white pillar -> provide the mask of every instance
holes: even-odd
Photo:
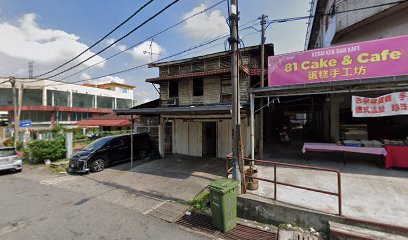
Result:
[[[98,108],[97,103],[97,95],[94,95],[94,104],[93,108],[96,108],[94,109]]]
[[[73,149],[73,133],[71,132],[67,132],[66,135],[66,143],[65,141],[66,149],[66,159],[70,159],[71,155],[72,157]]]
[[[161,156],[164,156],[164,138],[165,140],[164,133],[164,129],[165,125],[164,118],[160,117],[159,130],[158,143],[159,141],[159,152]]]
[[[43,106],[47,106],[47,90],[48,89],[44,88],[42,90],[42,104]]]
[[[254,95],[252,92],[250,95],[250,132],[251,138],[250,142],[251,148],[251,158],[254,159],[255,157],[255,137],[254,114]]]
[[[71,107],[72,109],[73,105],[73,95],[72,91],[70,92],[69,93],[69,97],[70,95],[69,100],[69,107]]]
[[[55,101],[55,92],[52,92],[51,95],[51,106],[56,106]]]

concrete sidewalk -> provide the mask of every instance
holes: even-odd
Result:
[[[341,174],[342,184],[342,201],[343,215],[347,217],[399,226],[404,227],[408,226],[408,172],[403,170],[389,170],[367,167],[364,172],[357,173],[352,171],[347,171],[343,168],[354,168],[350,163],[348,166],[340,166],[343,170]],[[277,187],[277,200],[284,203],[333,214],[338,214],[338,205],[337,198],[338,197],[279,185]],[[332,192],[337,192],[337,174],[311,170],[277,167],[277,177],[278,181]],[[252,196],[258,200],[263,199],[267,201],[273,198],[274,188],[273,183],[260,182],[260,188],[256,191],[248,191],[249,196]],[[274,175],[273,166],[258,166],[258,177],[273,180]],[[375,174],[379,171],[385,172],[383,174]]]
[[[108,168],[101,172],[82,175],[64,175],[46,174],[47,170],[39,168],[25,171],[20,176],[42,184],[64,189],[68,191],[80,193],[87,195],[89,199],[98,199],[124,206],[142,213],[148,212],[167,201],[185,202],[191,200],[205,188],[207,187],[210,182],[223,176],[224,174],[224,161],[217,159],[210,159],[186,157],[174,156],[170,156],[162,159],[150,161],[135,161],[133,171],[130,171],[130,163],[122,164]]]
[[[190,157],[181,157],[176,155],[167,157],[163,159],[156,160],[134,167],[132,172],[129,171],[122,174],[111,183],[120,188],[129,188],[154,195],[160,196],[169,200],[176,200],[187,201],[192,199],[205,188],[207,187],[210,182],[223,176],[224,174],[223,161],[215,159],[196,158]]]

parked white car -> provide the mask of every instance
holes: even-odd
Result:
[[[0,147],[0,170],[12,170],[16,172],[21,172],[22,170],[23,165],[22,161],[18,155],[17,152],[14,147]]]

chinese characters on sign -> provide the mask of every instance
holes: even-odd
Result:
[[[408,115],[408,92],[397,92],[374,98],[361,97],[357,96],[352,96],[352,107],[353,117],[377,117],[399,115]]]
[[[268,86],[278,86],[333,81],[359,79],[400,75],[408,74],[408,43],[408,35],[398,37],[390,38],[326,48],[274,56],[268,57]]]

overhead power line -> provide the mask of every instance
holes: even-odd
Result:
[[[83,51],[73,58],[62,64],[49,71],[36,76],[36,77],[40,77],[55,71],[68,64],[77,59],[89,50],[101,42],[109,36],[114,32],[125,24],[135,16],[146,7],[154,1],[155,0],[150,0],[142,6],[136,11],[121,23],[118,25],[108,33],[93,44],[89,47]]]
[[[224,36],[217,38],[198,45],[194,46],[182,51],[160,59],[154,62],[158,62],[166,60],[182,54],[187,52],[198,48],[212,43],[224,38],[226,37]],[[134,70],[142,67],[147,66],[152,63],[145,63],[147,64],[143,64],[133,67],[123,70],[100,76],[89,79],[86,80],[92,80],[99,79],[105,77],[119,74]]]
[[[230,35],[226,33],[218,35],[216,37],[212,38],[194,46],[188,49],[182,51],[178,53],[172,55],[155,61],[156,62],[166,60],[173,57],[182,55],[182,54],[193,50],[210,44],[219,40],[224,39]],[[111,74],[107,74],[105,75],[89,79],[82,80],[70,82],[64,82],[52,83],[44,85],[44,87],[55,86],[57,86],[67,84],[73,84],[90,81],[108,76]],[[130,69],[132,70],[147,66],[152,63],[148,63],[140,65],[139,65]],[[258,24],[256,23],[244,28],[239,29],[241,30],[239,31],[245,31],[251,29],[254,25]],[[49,79],[39,79],[36,81],[47,80],[51,80]],[[123,70],[119,72],[127,72]],[[248,35],[252,34],[250,34],[244,35],[244,37]],[[117,72],[113,74],[120,74]],[[245,24],[243,25],[247,25],[249,24]]]
[[[312,15],[296,17],[286,18],[279,19],[275,19],[268,21],[268,23],[267,27],[271,24],[278,23],[282,23],[294,21],[310,19],[315,17],[324,16],[331,16],[336,14],[340,14],[345,13],[358,11],[365,10],[373,8],[385,6],[398,4],[400,3],[404,3],[408,2],[408,0],[401,0],[403,1],[398,1],[387,3],[380,4],[369,6],[358,8],[340,11],[335,11],[334,14],[332,13],[324,13]]]
[[[268,26],[273,23],[281,23],[300,20],[308,19],[319,16],[331,15],[331,13],[325,13],[323,14],[318,14],[306,16],[296,17],[289,18],[275,19],[268,21]],[[335,14],[340,14],[342,13],[358,11],[378,7],[390,5],[395,5],[395,4],[408,2],[408,0],[401,1],[397,1],[389,3],[380,4],[364,7],[335,12]],[[133,70],[147,65],[149,64],[143,64],[138,66],[117,72],[85,80],[79,81],[78,82],[87,81],[97,79],[111,75],[114,75]],[[175,56],[181,55],[181,54],[192,50],[202,46],[202,45],[197,46],[192,49],[188,49],[177,54],[166,57],[157,61],[161,61]],[[169,27],[152,36],[156,36],[178,25],[187,20],[187,18]],[[105,60],[105,61],[118,55],[125,51],[126,51],[142,43],[138,43],[129,48],[114,55]],[[220,4],[225,1],[221,1],[215,4],[216,5]],[[243,25],[245,25],[255,21],[253,20]],[[67,77],[67,78],[75,75],[80,72],[74,74]],[[143,41],[143,42],[147,40],[153,38],[150,37]],[[69,69],[57,75],[59,75],[69,70]],[[252,25],[246,28],[253,28]],[[213,41],[204,44],[205,46]],[[91,67],[102,62],[89,66]],[[221,39],[219,38],[215,39],[215,41]],[[173,4],[179,0],[172,3]],[[100,53],[94,54],[96,55]],[[90,68],[86,68],[85,70]],[[211,6],[214,7],[216,6]],[[201,12],[196,15],[201,13]],[[192,17],[195,15],[191,16]],[[84,70],[80,71],[81,72]]]
[[[158,12],[133,29],[129,32],[113,42],[106,47],[94,54],[86,59],[75,65],[69,68],[58,73],[48,77],[48,78],[52,78],[60,75],[77,67],[93,58],[101,53],[105,51],[120,41],[127,37],[140,28],[155,18],[162,13],[175,4],[181,0],[174,0],[174,1],[166,6]]]
[[[201,11],[190,16],[166,28],[160,31],[153,35],[152,35],[137,43],[108,57],[107,58],[102,60],[83,69],[63,78],[62,80],[75,76],[84,71],[94,67],[111,59],[142,44],[147,41],[156,37],[176,27],[189,20],[190,19],[202,14],[214,8],[222,3],[226,1],[227,0],[222,0]]]
[[[109,74],[105,74],[97,77],[72,82],[66,83],[49,84],[44,87],[52,86],[55,86],[67,84],[75,84],[77,83],[90,81],[98,79],[109,76],[116,75],[134,70],[144,67],[145,67],[155,62],[163,61],[193,50],[212,43],[224,38],[228,36],[226,35],[221,36],[223,37],[219,37],[194,46],[177,53],[171,55],[157,60],[156,61],[143,64],[139,65],[126,69],[115,72]]]
[[[116,75],[134,70],[144,67],[148,66],[148,65],[153,63],[162,61],[181,55],[185,53],[196,49],[210,44],[225,38],[229,36],[229,34],[225,34],[223,35],[219,35],[216,37],[193,46],[189,48],[163,58],[157,60],[153,62],[143,64],[139,65],[126,69],[115,72],[109,74],[105,74],[100,76],[88,79],[71,82],[53,83],[43,86],[46,87],[51,86],[55,86],[67,84],[73,84],[90,81],[98,79],[109,76]],[[249,29],[252,27],[248,27],[240,29],[240,31],[244,31]],[[47,79],[43,79],[41,80],[45,80]],[[251,34],[246,34],[249,35]]]

